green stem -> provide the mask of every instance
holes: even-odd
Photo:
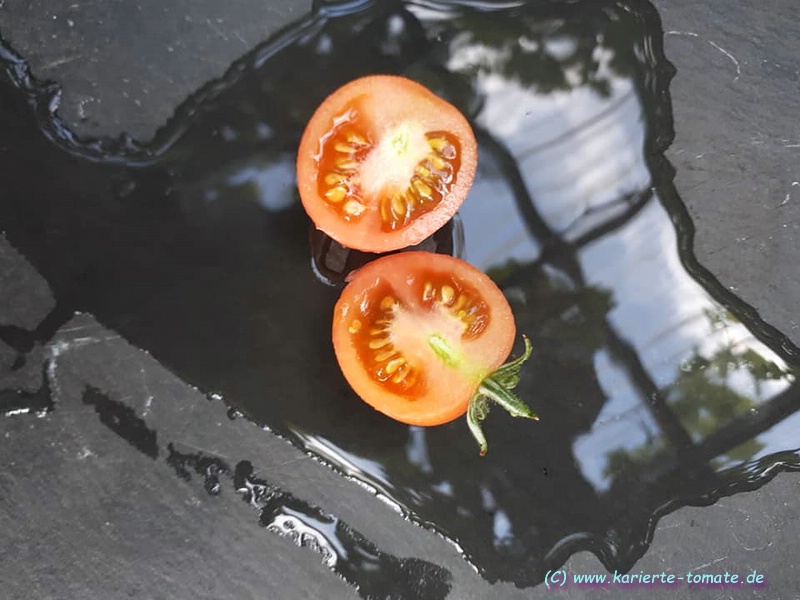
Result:
[[[512,391],[519,381],[519,372],[522,365],[531,355],[532,347],[529,339],[524,336],[525,350],[522,356],[502,366],[483,380],[470,401],[467,413],[467,420],[470,431],[480,447],[480,456],[485,455],[488,449],[488,443],[482,429],[481,423],[489,413],[489,400],[499,405],[513,416],[538,420],[538,416],[519,398]]]

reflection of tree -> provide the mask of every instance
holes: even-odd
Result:
[[[513,260],[505,264],[488,269],[487,274],[494,280],[504,286],[512,304],[525,303],[517,308],[519,313],[524,311],[526,320],[541,324],[541,335],[551,339],[557,338],[566,345],[581,348],[590,356],[593,351],[602,347],[607,338],[603,321],[612,307],[610,291],[592,287],[576,287],[567,274],[550,266],[545,270],[548,289],[542,289],[540,279],[530,277],[532,272],[541,269],[542,265],[538,264],[523,267]],[[541,302],[542,297],[548,297],[548,302]]]
[[[708,357],[695,348],[691,357],[678,366],[675,379],[661,393],[695,444],[702,445],[704,440],[756,409],[758,405],[754,398],[760,398],[765,383],[771,381],[793,382],[793,372],[764,356],[750,346],[728,342]],[[643,468],[674,449],[666,437],[650,435],[644,445],[631,449],[619,449],[609,453],[605,476],[612,476]],[[717,468],[750,460],[765,446],[757,438],[751,437],[736,445],[730,446],[710,461]],[[705,310],[705,314],[712,330],[730,326],[742,326],[732,314],[721,310]],[[748,395],[742,388],[750,385],[754,393]],[[748,375],[749,381],[743,381],[743,375]]]
[[[450,54],[455,58],[454,70],[472,76],[480,73],[498,75],[544,94],[587,85],[601,95],[609,95],[611,76],[629,77],[638,61],[630,60],[631,50],[637,48],[631,39],[632,28],[628,19],[621,17],[618,8],[607,2],[597,2],[597,10],[588,10],[585,5],[571,7],[563,5],[556,10],[547,3],[532,3],[500,12],[487,19],[484,11],[463,9],[447,26],[450,37]]]

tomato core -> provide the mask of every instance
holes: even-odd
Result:
[[[372,289],[372,294],[361,302],[355,318],[349,323],[348,328],[362,364],[374,380],[390,391],[411,397],[421,395],[428,389],[426,372],[438,362],[443,366],[460,370],[463,376],[473,379],[479,378],[482,370],[471,362],[459,348],[464,341],[476,338],[486,329],[490,320],[490,308],[481,300],[478,292],[447,275],[412,282],[410,301],[394,295],[390,285],[384,284]]]
[[[346,222],[353,222],[363,217],[368,209],[377,207],[381,231],[388,232],[403,228],[419,216],[436,208],[449,192],[460,168],[458,142],[445,132],[424,132],[403,122],[376,144],[352,129],[345,126],[348,121],[356,118],[356,112],[351,110],[341,118],[345,125],[335,124],[323,142],[319,159],[320,172],[317,178],[318,193]]]

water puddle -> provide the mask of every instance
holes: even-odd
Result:
[[[44,275],[61,305],[90,312],[192,384],[223,397],[232,407],[397,503],[409,518],[454,540],[484,577],[530,587],[577,550],[593,550],[610,569],[628,569],[644,551],[657,517],[688,503],[702,503],[763,484],[780,468],[798,468],[799,351],[699,266],[691,251],[693,229],[662,153],[673,139],[668,87],[673,70],[663,55],[658,13],[647,1],[570,3],[387,2],[321,3],[318,11],[241,61],[224,80],[208,85],[185,104],[152,144],[76,140],[50,113],[52,90],[34,88],[20,60],[4,49],[8,73],[19,87],[3,82],[0,104],[4,192],[0,221],[8,239]],[[459,106],[473,121],[481,149],[475,187],[454,224],[424,247],[462,256],[494,277],[512,302],[519,329],[534,341],[534,355],[523,370],[519,393],[541,416],[539,424],[514,421],[497,412],[486,423],[491,453],[481,460],[463,422],[426,430],[390,422],[356,399],[338,371],[329,338],[330,318],[342,272],[368,257],[352,255],[310,231],[294,186],[294,153],[306,120],[322,99],[342,82],[373,72],[399,73],[418,80]],[[276,510],[259,505],[265,526],[326,549],[297,528],[291,505]],[[362,571],[410,569],[376,557],[363,566],[340,556],[357,581]],[[191,460],[172,449],[169,457],[185,472],[222,468]],[[316,519],[328,545],[337,540],[337,521],[321,512]],[[262,482],[240,472],[236,484],[252,503]]]

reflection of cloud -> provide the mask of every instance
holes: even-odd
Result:
[[[800,451],[800,411],[784,419],[757,437],[757,439],[763,446],[752,458],[755,460],[774,453],[776,448],[796,452]]]
[[[605,491],[611,486],[611,478],[607,471],[608,463],[608,454],[616,450],[633,450],[648,443],[654,432],[658,433],[658,425],[641,400],[641,391],[636,388],[631,381],[628,373],[613,360],[606,349],[595,352],[595,368],[599,384],[608,399],[595,420],[590,431],[577,437],[573,443],[573,453],[579,465],[582,475],[599,491]]]
[[[225,183],[230,187],[252,186],[258,201],[264,208],[271,212],[275,212],[286,209],[294,203],[295,199],[296,179],[295,164],[292,156],[287,154],[281,156],[279,160],[267,159],[260,160],[255,156],[245,164],[241,165],[226,177]]]
[[[671,383],[675,374],[675,366],[690,358],[696,352],[702,356],[711,356],[727,346],[749,347],[768,360],[786,369],[786,363],[764,344],[758,341],[744,325],[732,319],[722,322],[712,322],[708,315],[719,311],[720,307],[699,283],[687,275],[678,255],[676,234],[669,217],[660,203],[653,201],[646,206],[633,221],[615,233],[587,246],[580,252],[580,261],[586,276],[586,284],[614,291],[615,307],[609,315],[609,322],[619,331],[624,331],[627,340],[636,350],[642,362],[656,383],[661,387]],[[772,394],[782,391],[789,383],[772,382],[766,389]],[[752,393],[752,389],[741,389],[742,393]]]
[[[467,243],[466,259],[483,270],[511,259],[524,263],[535,260],[540,254],[540,245],[529,233],[514,201],[513,192],[498,166],[495,158],[490,152],[482,152],[478,166],[478,171],[469,198],[462,206],[459,211],[463,219],[465,239]]]
[[[406,445],[406,456],[409,463],[418,467],[422,473],[428,474],[433,472],[433,468],[430,459],[426,439],[426,431],[423,427],[411,426],[409,429],[409,439]]]
[[[502,135],[509,150],[516,157],[527,188],[545,222],[555,231],[564,231],[588,211],[647,189],[650,183],[650,175],[644,159],[644,129],[641,105],[630,80],[613,79],[608,96],[600,96],[588,86],[542,96],[524,89],[516,82],[507,82],[487,91],[488,99],[478,121],[495,135]]]

